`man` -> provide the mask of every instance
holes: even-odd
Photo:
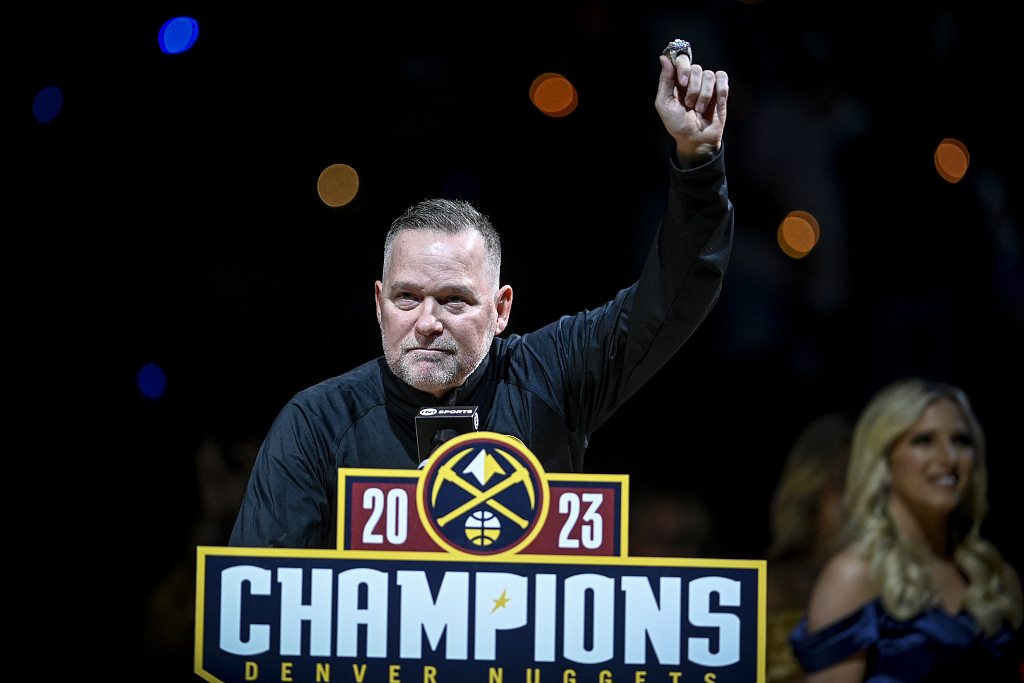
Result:
[[[477,405],[482,429],[517,436],[535,453],[548,471],[579,472],[590,434],[667,361],[706,316],[717,299],[732,239],[732,208],[727,197],[721,149],[728,93],[728,75],[691,65],[687,46],[672,60],[663,55],[656,107],[675,143],[669,206],[640,280],[600,308],[564,318],[533,333],[497,339],[507,325],[513,300],[511,286],[499,286],[500,245],[488,220],[467,204],[433,199],[411,208],[393,224],[386,241],[382,280],[375,284],[376,305],[385,356],[297,394],[277,418],[261,449],[230,541],[231,545],[330,548],[336,545],[337,467],[415,468],[418,463],[414,419],[420,407],[432,405]]]

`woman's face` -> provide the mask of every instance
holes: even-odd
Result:
[[[966,421],[957,405],[950,399],[944,398],[930,404],[918,420],[897,442],[890,456],[891,493],[920,518],[948,515],[956,509],[969,485],[975,458],[974,444]]]

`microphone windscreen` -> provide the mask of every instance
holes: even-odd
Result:
[[[479,430],[479,415],[477,406],[448,406],[446,407],[425,407],[420,410],[415,419],[419,462],[425,461],[435,449],[452,438],[459,435]],[[439,443],[434,442],[441,438]]]

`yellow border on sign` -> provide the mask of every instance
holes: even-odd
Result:
[[[542,530],[547,521],[550,505],[550,490],[543,466],[534,454],[519,440],[509,436],[493,432],[479,431],[460,435],[448,441],[441,447],[446,454],[467,442],[481,440],[493,441],[502,444],[509,450],[525,458],[533,467],[538,476],[536,483],[541,489],[541,504],[530,532],[514,546],[500,553],[480,554],[469,553],[448,541],[434,529],[431,518],[423,503],[425,482],[441,460],[432,455],[427,465],[421,472],[416,491],[416,506],[422,524],[428,535],[444,550],[451,555],[464,555],[478,559],[483,557],[490,558],[494,561],[502,561],[529,546]]]
[[[385,561],[418,561],[474,563],[487,564],[493,556],[479,556],[464,554],[412,551],[398,554],[391,551],[364,551],[352,550],[342,551],[319,549],[273,548],[257,548],[198,546],[197,551],[203,563],[206,555],[309,559],[347,559]],[[579,555],[552,555],[520,554],[514,556],[514,561],[502,561],[506,564],[565,564],[587,566],[630,566],[711,567],[766,570],[767,560],[744,560],[700,558],[644,557],[630,557]],[[766,593],[766,581],[759,588],[759,593]]]
[[[208,551],[224,550],[224,548],[198,546],[197,550],[196,573],[195,633],[194,640],[194,672],[198,675],[211,683],[224,683],[219,679],[206,671],[203,667],[204,621],[205,609],[205,580],[206,558]]]
[[[391,551],[373,551],[317,549],[198,546],[197,579],[205,572],[205,559],[206,555],[309,559],[349,559],[383,561],[418,561],[474,563],[487,564],[494,556],[413,551],[398,553]],[[758,569],[763,579],[759,584],[759,594],[766,594],[766,560],[742,560],[707,558],[631,557],[580,555],[558,555],[520,554],[515,556],[513,561],[502,561],[506,564],[565,564],[587,566],[637,566],[700,567],[750,569]],[[202,597],[201,591],[197,595],[197,606]]]
[[[763,570],[759,569],[758,574],[758,628],[757,632],[763,637],[758,638],[757,668],[758,674],[758,683],[764,682],[766,669],[767,625],[766,621],[767,603],[766,599],[767,593],[767,560],[761,560],[764,566]]]
[[[389,551],[349,551],[278,548],[254,548],[198,546],[197,551],[195,673],[211,683],[225,683],[202,669],[203,619],[205,612],[205,569],[207,555],[310,559],[330,559],[478,563],[488,563],[480,557],[491,558],[495,556],[476,556],[467,554],[414,552],[397,554]],[[694,567],[756,569],[758,573],[757,676],[756,683],[765,683],[766,647],[767,561],[694,558],[663,558],[602,556],[527,555],[517,554],[509,564],[533,565],[538,564],[570,564],[582,566],[641,566]],[[584,477],[589,475],[573,475]]]

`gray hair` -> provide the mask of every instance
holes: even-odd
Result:
[[[467,202],[459,200],[437,199],[427,199],[407,209],[405,213],[393,222],[386,237],[384,252],[383,273],[385,278],[390,266],[394,241],[401,232],[408,230],[427,230],[455,236],[468,230],[474,230],[480,234],[484,241],[487,268],[493,285],[497,288],[499,280],[501,260],[501,248],[499,235],[490,222],[488,218]]]

